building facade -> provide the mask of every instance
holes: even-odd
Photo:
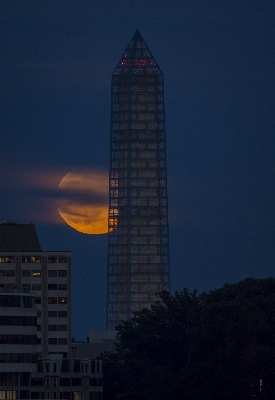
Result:
[[[0,399],[21,399],[30,398],[30,381],[31,373],[37,372],[37,310],[34,305],[33,296],[27,289],[0,288]]]
[[[0,253],[0,287],[21,288],[29,289],[33,293],[35,305],[37,309],[37,346],[38,358],[44,358],[51,354],[60,354],[66,358],[70,357],[71,342],[70,287],[70,273],[71,257],[70,252],[40,252],[22,251],[16,252],[9,251]]]
[[[71,357],[71,256],[70,252],[42,251],[34,225],[28,224],[0,223],[0,399],[56,399],[79,400],[101,400],[103,391],[102,380],[102,360],[92,360],[89,356]]]
[[[6,222],[0,224],[0,288],[24,288],[29,290],[34,296],[34,300],[37,311],[37,349],[38,359],[46,358],[52,354],[61,355],[67,358],[71,356],[71,253],[68,251],[42,251],[34,224],[19,224]]]
[[[134,311],[147,307],[157,299],[156,292],[170,289],[170,271],[167,192],[166,148],[164,112],[164,85],[163,74],[140,33],[136,31],[120,60],[112,76],[111,99],[110,175],[109,186],[109,216],[107,292],[107,330],[113,330],[121,320],[129,319]]]
[[[90,358],[86,356],[71,358],[64,358],[60,355],[53,354],[44,359],[37,359],[37,310],[34,304],[33,294],[26,289],[1,288],[0,293],[0,399],[55,399],[78,400],[103,400],[103,385],[102,360]]]

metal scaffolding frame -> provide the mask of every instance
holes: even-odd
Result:
[[[140,33],[136,31],[118,64],[112,76],[111,126],[110,153],[109,208],[109,217],[107,291],[107,329],[112,331],[118,323],[131,317],[134,311],[140,310],[157,300],[156,293],[162,290],[170,290],[170,273],[167,186],[166,161],[165,126],[163,75]]]

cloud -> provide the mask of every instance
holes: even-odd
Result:
[[[20,169],[11,168],[2,175],[2,183],[5,188],[5,196],[0,196],[1,216],[1,220],[10,220],[36,222],[55,224],[64,224],[63,220],[58,213],[57,202],[71,201],[71,205],[75,203],[75,213],[82,207],[82,211],[90,205],[94,207],[102,205],[104,208],[108,202],[108,172],[97,169],[76,169],[70,172],[66,171],[64,168],[51,170],[40,170]]]

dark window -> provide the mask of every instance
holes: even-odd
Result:
[[[67,270],[58,270],[58,277],[67,277]]]
[[[48,297],[48,304],[57,304],[57,297]]]
[[[0,306],[3,307],[20,307],[20,296],[16,296],[0,295]]]
[[[80,372],[80,360],[74,359],[74,363],[73,372]]]
[[[58,331],[67,331],[67,325],[63,324],[65,325],[62,324],[60,325],[58,325]]]
[[[57,311],[48,311],[48,317],[57,317]]]
[[[63,359],[62,362],[61,368],[61,372],[70,372],[70,360]]]
[[[48,270],[48,277],[57,277],[57,270]]]
[[[15,286],[14,284],[6,284],[5,287],[12,288],[16,287]],[[2,287],[4,287],[3,285]]]
[[[58,317],[65,317],[63,318],[67,317],[67,311],[58,311]]]
[[[41,284],[32,284],[32,290],[41,290]]]
[[[57,284],[48,284],[48,290],[57,290]]]
[[[58,284],[58,290],[67,290],[67,284]]]
[[[18,374],[15,372],[7,372],[3,373],[4,372],[0,373],[0,386],[16,386],[18,385],[17,376]]]
[[[72,386],[81,386],[82,382],[81,384],[81,378],[72,378]]]
[[[65,400],[71,400],[71,392],[60,392],[60,399]],[[64,386],[66,386],[65,384]]]
[[[42,392],[31,392],[31,399],[41,399],[45,398],[44,395],[44,391]]]
[[[31,381],[31,386],[44,386],[44,379],[42,378],[32,378]]]
[[[103,380],[100,378],[90,378],[90,386],[102,386],[103,384]]]
[[[68,339],[66,338],[58,338],[58,344],[61,345],[67,345],[68,343]]]
[[[56,263],[57,261],[57,257],[48,257],[48,263]]]
[[[71,384],[70,378],[61,378],[60,381],[60,386],[70,386]]]
[[[0,353],[0,363],[36,363],[37,359],[37,355],[32,353]]]
[[[6,276],[15,276],[15,270],[6,270]]]
[[[20,390],[20,399],[29,399],[29,392],[30,394],[29,390]],[[26,386],[28,386],[27,384]]]
[[[27,372],[21,372],[20,375],[20,386],[29,386],[29,373]]]
[[[22,277],[30,277],[31,275],[31,271],[29,270],[22,270]]]
[[[57,331],[57,325],[48,325],[48,331]]]
[[[31,284],[22,284],[23,289],[24,288],[28,288],[27,289],[31,290]]]
[[[37,363],[37,372],[43,372],[43,361],[42,360],[38,360]]]
[[[23,335],[5,334],[1,334],[0,337],[0,344],[35,344],[37,343],[37,339],[36,335]]]
[[[57,338],[48,338],[48,344],[55,345],[57,344]]]
[[[61,263],[67,263],[67,257],[58,257],[58,262]]]

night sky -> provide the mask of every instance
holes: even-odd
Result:
[[[275,1],[271,0],[113,0],[62,1],[0,0],[1,64],[0,221],[35,222],[43,250],[72,250],[73,337],[84,340],[90,330],[105,329],[105,314],[107,243],[107,235],[88,235],[75,231],[64,223],[57,211],[58,184],[67,173],[76,169],[109,170],[110,97],[111,75],[136,29],[140,31],[163,73],[165,80],[165,98],[171,266],[171,290],[196,289],[200,292],[221,287],[225,282],[233,283],[247,277],[263,278],[274,275],[275,254],[274,240],[275,160],[274,154],[275,102]]]

